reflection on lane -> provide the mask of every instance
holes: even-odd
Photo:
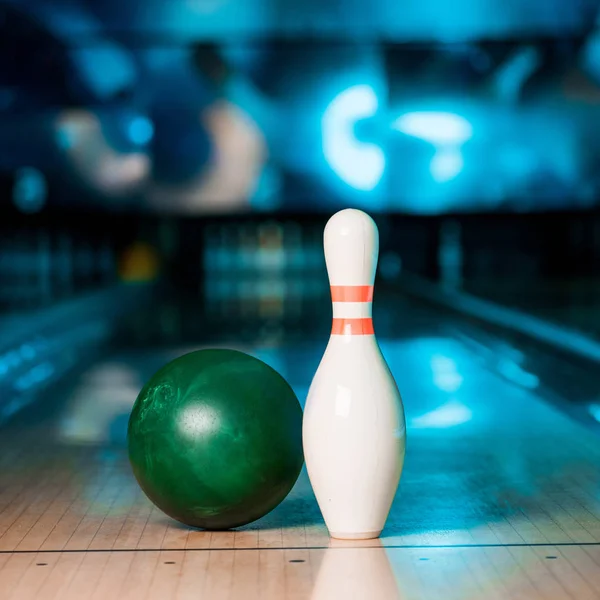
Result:
[[[69,395],[63,412],[58,421],[58,435],[60,441],[69,444],[93,444],[124,443],[126,436],[127,421],[134,402],[144,382],[141,373],[130,364],[122,360],[94,365],[77,379]]]
[[[457,434],[491,438],[526,433],[534,417],[537,434],[555,431],[557,419],[564,418],[541,402],[529,380],[535,376],[527,372],[508,356],[496,356],[494,364],[490,364],[490,349],[466,343],[464,338],[438,335],[381,340],[382,350],[398,383],[406,405],[407,428],[420,435],[442,429],[455,430]],[[144,384],[155,371],[176,357],[205,346],[184,347],[116,355],[111,361],[93,365],[76,380],[71,388],[65,410],[60,419],[60,439],[68,443],[124,443],[128,416],[137,395]],[[291,346],[272,345],[257,347],[235,344],[228,346],[252,354],[277,370],[292,386],[303,405],[309,384],[319,363],[325,344],[304,343]],[[523,376],[514,377],[517,369]],[[515,367],[508,370],[508,361]]]
[[[421,600],[430,598],[450,600],[463,600],[469,598],[501,597],[546,598],[567,598],[569,589],[574,597],[596,597],[596,590],[600,589],[600,574],[584,547],[575,545],[558,548],[552,546],[522,547],[394,548],[374,547],[353,548],[335,547],[324,550],[311,550],[308,554],[309,562],[318,567],[318,572],[310,600],[334,599]]]
[[[340,546],[322,551],[323,555],[315,585],[310,600],[331,600],[335,598],[345,599],[398,600],[402,598],[399,587],[402,583],[396,580],[387,551],[378,540],[371,540],[369,546],[362,548]]]
[[[140,373],[124,362],[112,362],[96,365],[82,375],[72,391],[65,411],[60,420],[58,433],[61,440],[67,443],[104,443],[123,440],[126,434],[126,423],[133,404],[144,382],[141,380]]]

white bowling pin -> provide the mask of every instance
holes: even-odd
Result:
[[[304,412],[303,439],[306,464],[312,486],[331,537],[343,539],[368,539],[378,537],[383,528],[399,483],[405,452],[405,419],[400,393],[377,343],[372,324],[372,299],[379,244],[377,227],[372,219],[362,211],[347,208],[335,214],[328,222],[324,234],[324,246],[333,304],[333,325],[329,343],[310,387]]]

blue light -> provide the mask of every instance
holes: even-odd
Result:
[[[449,428],[461,425],[471,421],[473,416],[472,412],[468,407],[456,400],[452,400],[447,403],[430,412],[415,418],[410,421],[410,427],[416,429],[442,429]]]
[[[453,179],[462,171],[464,164],[463,158],[459,149],[455,148],[442,149],[437,152],[431,161],[430,166],[430,171],[433,178],[436,182],[441,183],[449,181]]]
[[[49,379],[55,373],[55,368],[50,362],[46,362],[37,365],[16,380],[14,387],[19,391],[25,391]]]
[[[150,142],[154,134],[154,127],[151,121],[147,118],[142,116],[133,118],[128,127],[128,134],[132,142],[137,145],[142,146]]]
[[[108,99],[123,90],[132,88],[137,81],[137,67],[130,53],[119,45],[105,40],[99,40],[92,46],[77,47],[71,50],[69,54],[76,65],[78,74],[97,97],[101,99]]]
[[[385,156],[381,148],[375,144],[356,141],[353,133],[354,125],[358,120],[374,116],[378,108],[378,100],[374,90],[369,85],[356,85],[341,93],[330,103],[323,116],[322,122],[323,148],[325,158],[335,173],[347,184],[360,191],[371,191],[379,184],[385,168]]]
[[[25,167],[18,170],[15,176],[15,183],[13,189],[13,202],[22,212],[29,213],[34,213],[40,211],[43,207],[46,201],[48,189],[45,177],[39,170],[32,167]]]
[[[516,384],[529,389],[536,389],[540,383],[539,379],[536,375],[525,370],[522,367],[512,360],[506,358],[500,360],[498,364],[498,371],[509,380]]]
[[[434,383],[436,387],[442,391],[449,393],[453,393],[459,390],[463,382],[463,377],[458,371],[456,363],[453,359],[437,354],[431,357],[431,366],[433,373]]]
[[[453,144],[457,145],[462,144],[472,137],[472,125],[462,117],[453,113],[429,111],[405,113],[393,122],[392,127],[397,130],[411,136],[416,137],[435,145]]]

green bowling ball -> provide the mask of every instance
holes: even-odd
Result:
[[[128,426],[128,446],[130,462],[139,485],[152,502],[169,516],[189,526],[213,530],[229,529],[254,521],[275,508],[288,494],[299,476],[303,463],[302,438],[302,409],[291,387],[277,372],[260,360],[238,351],[222,349],[194,351],[174,360],[158,371],[142,389],[133,407]]]

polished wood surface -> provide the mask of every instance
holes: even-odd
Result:
[[[0,598],[211,598],[311,599],[360,598],[552,598],[600,598],[600,436],[546,402],[544,386],[537,374],[523,370],[516,349],[496,350],[496,367],[491,369],[484,350],[437,326],[418,335],[382,341],[382,348],[403,393],[407,416],[408,444],[405,471],[382,539],[360,542],[330,540],[304,471],[290,496],[276,510],[257,522],[231,532],[191,531],[166,517],[143,496],[131,474],[124,445],[128,411],[145,379],[164,362],[186,350],[123,353],[91,366],[17,417],[0,432]],[[269,363],[291,382],[302,401],[324,348],[312,343],[292,346],[243,348]]]

